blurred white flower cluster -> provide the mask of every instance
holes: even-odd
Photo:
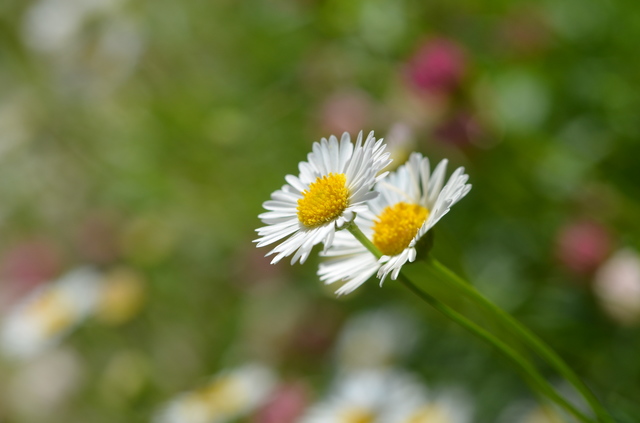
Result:
[[[31,359],[49,350],[58,344],[89,317],[94,316],[105,324],[118,324],[127,321],[137,313],[141,306],[144,294],[144,284],[138,272],[123,268],[116,268],[106,273],[101,272],[89,267],[82,267],[73,270],[52,282],[42,284],[17,301],[5,314],[0,325],[0,350],[6,356],[18,359]]]

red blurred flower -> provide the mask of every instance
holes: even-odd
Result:
[[[32,238],[17,243],[4,252],[0,262],[0,278],[1,282],[0,289],[0,308],[10,303],[41,283],[54,279],[61,272],[62,260],[58,249],[51,241],[45,238]]]
[[[423,44],[409,61],[407,69],[407,76],[412,85],[420,90],[435,94],[448,94],[458,87],[466,71],[466,62],[464,52],[458,44],[451,40],[443,38],[436,38],[430,40]]]
[[[302,415],[309,401],[308,389],[301,383],[294,382],[281,385],[276,390],[269,401],[258,411],[254,419],[254,423],[293,423]]]
[[[607,229],[600,224],[590,221],[577,221],[567,225],[560,230],[557,240],[557,256],[561,263],[572,272],[583,275],[592,273],[606,258],[610,254],[612,242],[611,236]]]

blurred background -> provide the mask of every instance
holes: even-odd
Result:
[[[434,254],[555,347],[621,422],[640,422],[640,170],[640,94],[640,4],[631,0],[566,0],[474,2],[394,0],[147,1],[125,0],[2,0],[0,10],[0,422],[128,421],[293,423],[331,396],[344,369],[394,369],[418,381],[435,404],[442,395],[463,414],[429,422],[555,422],[552,411],[545,413],[513,367],[495,351],[429,309],[391,280],[380,289],[373,279],[351,295],[338,298],[316,278],[317,258],[293,267],[286,260],[274,266],[253,243],[262,205],[321,137],[374,130],[388,142],[397,166],[413,151],[466,168],[474,188],[436,228]],[[223,414],[212,399],[222,380],[232,380],[235,409]],[[333,419],[326,422],[374,422]]]

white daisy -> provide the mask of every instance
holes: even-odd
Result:
[[[198,389],[178,395],[175,399],[168,402],[156,415],[153,421],[157,423],[220,423],[232,421],[246,415],[265,403],[269,396],[273,391],[276,384],[276,377],[271,369],[263,365],[255,363],[250,363],[237,368],[226,370],[217,375],[206,385]]]
[[[421,403],[406,412],[397,415],[396,419],[392,423],[468,423],[472,421],[473,407],[471,401],[468,396],[459,391],[449,390],[451,391],[443,391],[429,397]]]
[[[390,371],[371,370],[345,373],[338,381],[327,399],[310,408],[302,418],[299,423],[387,423],[396,422],[399,416],[405,415],[423,401],[426,396],[426,388],[419,383],[412,375],[397,371]]]
[[[258,215],[267,226],[257,229],[260,238],[255,241],[259,247],[282,241],[266,255],[276,254],[271,263],[276,263],[285,257],[293,254],[292,264],[299,260],[302,264],[309,255],[314,245],[324,242],[326,248],[331,245],[336,229],[340,229],[353,220],[356,214],[367,209],[366,202],[378,195],[370,190],[383,176],[377,174],[390,163],[389,154],[384,152],[386,146],[381,139],[376,141],[371,131],[363,145],[361,131],[354,148],[348,133],[344,134],[339,142],[335,136],[314,143],[307,162],[299,162],[299,176],[287,175],[285,179],[287,184],[272,194],[271,199],[262,205],[269,211]]]
[[[404,310],[385,308],[360,313],[349,319],[342,329],[338,337],[335,354],[339,367],[343,369],[361,369],[382,368],[394,365],[411,351],[418,337],[415,322],[411,315],[407,314]]]
[[[321,280],[328,284],[340,281],[347,281],[337,292],[339,295],[352,292],[374,274],[383,282],[387,275],[391,274],[391,279],[396,279],[402,267],[407,261],[412,262],[416,259],[416,244],[450,209],[453,205],[469,192],[471,185],[466,184],[468,177],[462,167],[455,170],[448,182],[444,185],[447,160],[442,160],[431,174],[429,160],[418,153],[413,153],[408,162],[389,175],[385,180],[378,182],[375,188],[380,194],[376,199],[368,202],[369,210],[362,212],[356,217],[355,222],[362,231],[382,253],[382,257],[378,260],[358,241],[349,233],[338,233],[331,247],[321,254],[329,260],[320,265],[318,273]]]
[[[95,310],[101,287],[102,278],[101,274],[89,268],[79,268],[67,274],[58,280],[42,287],[30,294],[13,308],[6,317],[0,330],[0,346],[7,355],[18,357],[31,357],[60,341],[64,336],[70,332]]]

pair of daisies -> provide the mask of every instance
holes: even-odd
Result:
[[[442,160],[431,173],[430,160],[418,153],[413,153],[407,162],[392,173],[380,173],[391,161],[382,139],[376,140],[372,131],[364,142],[361,131],[354,146],[347,132],[339,140],[334,136],[314,143],[306,161],[299,163],[299,176],[287,175],[285,186],[271,194],[271,199],[262,205],[268,211],[258,216],[267,225],[256,230],[261,238],[256,240],[258,247],[278,243],[267,255],[275,254],[271,264],[293,254],[292,264],[305,261],[316,244],[324,243],[324,251],[320,254],[328,259],[320,265],[318,273],[321,280],[327,284],[345,282],[337,291],[338,295],[350,293],[375,274],[383,282],[389,274],[395,281],[404,263],[416,260],[416,243],[471,189],[463,167],[457,168],[445,185],[446,160]],[[356,225],[383,255],[379,259],[348,231],[340,231],[352,224]]]

